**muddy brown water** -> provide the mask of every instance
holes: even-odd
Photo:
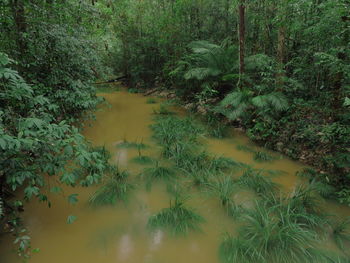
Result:
[[[170,197],[166,190],[164,185],[158,184],[154,185],[151,191],[147,191],[141,182],[131,195],[127,204],[120,203],[116,206],[93,209],[87,206],[88,197],[95,191],[95,187],[87,188],[64,188],[64,195],[48,194],[53,207],[49,208],[45,204],[32,201],[27,204],[23,217],[32,240],[32,248],[40,248],[39,252],[34,254],[29,262],[38,263],[68,263],[72,262],[97,263],[171,263],[187,262],[196,263],[218,263],[218,247],[224,233],[234,231],[235,225],[219,205],[218,200],[204,196],[196,191],[190,194],[189,205],[196,208],[197,212],[205,218],[206,222],[201,225],[202,232],[192,233],[185,237],[176,237],[170,236],[160,230],[153,233],[149,232],[146,227],[148,217],[152,214],[169,205]],[[152,133],[149,127],[152,122],[154,108],[159,108],[160,98],[156,104],[146,104],[148,98],[138,94],[133,94],[123,91],[102,94],[111,105],[96,111],[96,120],[87,124],[84,130],[84,135],[95,145],[104,145],[112,154],[112,162],[118,164],[121,169],[127,169],[133,176],[140,172],[143,166],[130,162],[131,158],[137,156],[137,149],[120,149],[115,146],[125,139],[129,141],[141,141],[152,146],[144,150],[143,153],[158,158],[160,149],[151,138]],[[284,157],[270,163],[258,163],[254,161],[252,153],[242,151],[237,149],[237,145],[246,145],[262,151],[267,151],[254,145],[247,137],[242,134],[232,131],[230,136],[224,139],[205,138],[204,142],[209,152],[218,156],[230,157],[258,168],[281,170],[286,173],[273,179],[288,191],[292,191],[299,179],[294,174],[301,169],[305,166]],[[16,263],[21,261],[14,253],[13,239],[9,235],[0,239],[0,263]],[[324,204],[328,212],[337,214],[343,217],[350,215],[350,208],[334,203],[328,202]],[[67,196],[77,192],[79,201],[76,205],[70,205],[67,201]],[[68,215],[77,215],[77,220],[72,224],[66,224]],[[327,247],[334,248],[334,244],[328,242]],[[244,195],[240,197],[249,199],[249,195]],[[52,181],[51,186],[56,183]],[[276,153],[271,154],[281,156]]]

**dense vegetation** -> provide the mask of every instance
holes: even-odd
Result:
[[[207,131],[192,119],[176,117],[164,106],[159,109],[153,129],[155,139],[162,146],[162,157],[172,160],[171,167],[142,154],[145,144],[125,142],[118,147],[136,147],[140,154],[132,160],[140,165],[148,164],[141,175],[149,187],[154,180],[166,182],[171,187],[179,173],[194,187],[219,199],[224,209],[242,225],[237,236],[228,235],[219,247],[223,262],[338,262],[316,249],[322,226],[326,226],[341,249],[348,238],[346,231],[347,222],[335,222],[322,215],[313,199],[321,197],[333,198],[350,205],[350,11],[348,0],[266,0],[260,1],[230,0],[164,0],[160,1],[120,0],[65,1],[47,0],[3,0],[0,11],[0,231],[14,233],[19,244],[18,254],[26,256],[29,252],[29,238],[21,221],[21,213],[27,200],[34,198],[51,205],[46,188],[51,181],[49,192],[60,193],[62,184],[70,186],[87,186],[104,181],[105,185],[98,189],[90,200],[90,205],[113,205],[126,198],[133,186],[127,181],[128,174],[108,163],[109,156],[104,148],[93,148],[80,133],[79,120],[92,117],[91,113],[102,100],[97,97],[93,83],[98,79],[106,79],[112,74],[124,78],[132,91],[155,92],[154,88],[174,94],[192,110],[204,114],[212,136],[224,136],[226,125],[243,128],[251,139],[265,146],[312,165],[315,169],[308,169],[298,174],[309,178],[310,185],[300,187],[288,197],[277,195],[277,186],[268,176],[275,171],[258,170],[231,159],[212,156],[198,143],[198,137]],[[190,230],[198,230],[203,218],[176,197],[175,202],[149,219],[150,228],[162,227],[171,231],[186,233]],[[237,204],[232,197],[237,188],[250,189],[257,197],[256,204],[250,209]],[[254,152],[255,161],[273,161],[274,157],[262,152]],[[238,171],[243,174],[239,177],[227,177],[225,173]],[[67,200],[72,203],[77,202],[77,196],[73,194]],[[66,221],[72,222],[75,218],[72,214]]]
[[[47,191],[58,193],[62,191],[60,183],[72,186],[80,185],[87,186],[99,182],[103,175],[110,170],[105,151],[101,149],[93,149],[79,132],[79,126],[73,125],[80,118],[89,118],[89,113],[101,100],[96,97],[95,89],[91,84],[101,64],[100,59],[103,54],[96,50],[101,44],[95,41],[99,35],[96,28],[102,20],[97,19],[97,10],[91,8],[90,4],[73,1],[3,1],[0,7],[0,116],[0,210],[1,231],[10,232],[16,236],[19,247],[18,254],[26,256],[29,251],[29,238],[21,221],[20,214],[27,199],[36,198],[51,205]],[[67,199],[73,203],[78,200],[74,194]],[[74,219],[73,215],[67,219],[69,223]],[[51,185],[51,189],[47,190],[47,185]]]
[[[133,1],[125,0],[118,3],[111,15],[111,19],[116,38],[112,42],[110,65],[119,73],[124,73],[131,88],[146,90],[156,87],[172,91],[194,110],[207,114],[208,120],[213,124],[216,120],[228,119],[232,125],[244,128],[250,138],[270,148],[280,151],[293,158],[310,164],[316,168],[316,177],[337,187],[336,197],[342,202],[350,203],[350,154],[349,149],[350,127],[349,102],[350,66],[350,29],[349,2],[345,0],[278,0],[268,1],[220,0],[215,2],[206,0],[156,1]],[[214,132],[217,136],[222,133]]]

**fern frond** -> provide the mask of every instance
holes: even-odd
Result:
[[[214,49],[218,49],[221,47],[217,45],[209,42],[207,41],[193,41],[187,46],[192,49],[193,52],[199,54],[203,53],[207,53]]]
[[[184,78],[187,80],[192,79],[203,80],[209,77],[213,77],[217,76],[222,72],[219,70],[214,68],[210,68],[198,67],[197,68],[193,68],[189,70],[184,74]]]

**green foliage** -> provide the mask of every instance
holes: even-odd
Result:
[[[227,83],[227,75],[231,74],[237,67],[235,63],[237,55],[237,47],[230,45],[230,41],[224,40],[220,46],[206,41],[196,41],[192,42],[188,45],[192,52],[192,54],[186,56],[178,62],[177,68],[170,72],[170,76],[176,79],[180,79],[181,77],[186,81],[190,81],[193,86],[191,91],[183,91],[184,95],[192,92],[199,92],[194,96],[200,101],[204,101],[218,94],[220,87],[226,83]]]
[[[241,169],[247,167],[247,165],[239,162],[231,158],[224,157],[220,156],[222,157],[217,157],[211,158],[211,159],[208,166],[210,170],[215,172],[222,171],[227,171]]]
[[[244,145],[238,145],[236,148],[241,151],[253,153],[255,152],[254,149],[251,148],[251,147]]]
[[[349,243],[350,239],[350,231],[349,233],[350,219],[348,218],[344,220],[338,220],[332,224],[332,236],[336,244],[340,249],[344,250],[344,241]]]
[[[185,235],[192,231],[196,231],[200,230],[199,224],[204,222],[204,219],[200,215],[193,211],[193,209],[185,206],[184,202],[176,197],[173,203],[172,201],[169,208],[165,208],[156,214],[152,215],[149,219],[148,223],[148,227],[151,229],[161,228],[170,231],[171,234],[176,235],[180,234],[181,235]]]
[[[170,115],[175,114],[169,109],[169,105],[168,105],[164,103],[160,104],[160,105],[158,109],[154,109],[153,112],[154,110],[154,114],[165,115]]]
[[[262,162],[269,162],[277,159],[273,156],[265,152],[257,151],[259,152],[255,152],[254,157],[253,157],[255,161]]]
[[[127,181],[128,173],[125,171],[119,173],[116,169],[110,177],[106,179],[106,181],[102,187],[101,187],[90,197],[89,202],[90,205],[96,207],[101,206],[112,205],[116,205],[117,202],[120,201],[126,202],[130,191],[135,187]]]
[[[73,215],[69,215],[67,218],[67,224],[73,224],[77,219],[77,217]]]
[[[73,205],[77,203],[78,201],[78,197],[77,199],[78,194],[72,194],[68,196],[68,202]]]
[[[262,171],[257,170],[250,168],[248,168],[243,174],[243,175],[239,177],[238,182],[241,186],[245,187],[252,190],[258,194],[261,195],[270,194],[274,192],[277,188],[278,185],[271,180],[270,178],[265,175],[262,174]]]
[[[78,185],[88,186],[99,182],[102,176],[109,168],[106,154],[99,150],[95,150],[86,143],[83,136],[79,134],[78,129],[63,120],[57,121],[52,111],[58,106],[54,104],[46,97],[35,94],[35,89],[27,84],[19,74],[8,66],[11,61],[5,54],[1,53],[0,78],[0,98],[1,102],[0,119],[0,144],[2,149],[1,158],[3,160],[0,168],[3,175],[5,184],[3,190],[14,191],[20,188],[24,190],[24,199],[30,199],[36,196],[39,200],[48,201],[46,195],[41,191],[46,184],[45,174],[57,176],[61,183],[73,186]]]
[[[160,165],[157,161],[155,167],[145,168],[143,171],[141,175],[146,181],[146,187],[150,188],[152,182],[157,181],[162,181],[168,183],[172,183],[174,180],[176,175],[174,169],[168,167],[162,166],[158,166]]]
[[[224,206],[231,205],[231,209],[233,207],[231,203],[231,199],[234,193],[238,191],[238,186],[236,182],[229,176],[224,175],[220,175],[213,178],[207,184],[207,190],[210,194],[219,198],[222,205]]]
[[[154,163],[154,159],[152,157],[141,155],[139,155],[131,159],[132,162],[142,165],[150,164]]]
[[[316,251],[314,245],[316,241],[316,232],[304,228],[304,225],[293,220],[293,211],[281,209],[280,205],[270,207],[266,204],[257,202],[253,210],[249,210],[244,214],[239,217],[242,222],[237,238],[228,234],[220,246],[220,256],[223,262],[316,262],[322,262],[322,257],[321,253]]]
[[[146,102],[148,104],[156,104],[157,103],[156,99],[152,98],[148,98]]]
[[[276,113],[284,111],[288,109],[288,103],[285,97],[282,93],[277,92],[273,92],[268,94],[262,95],[255,95],[251,90],[245,89],[241,91],[235,91],[226,96],[221,102],[219,106],[217,107],[217,111],[223,114],[231,120],[235,120],[241,117],[243,118],[249,116],[247,115],[256,114],[265,118],[270,118],[277,114]]]

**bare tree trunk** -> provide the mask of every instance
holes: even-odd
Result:
[[[245,9],[245,0],[240,0],[239,9],[239,70],[240,80],[239,85],[241,89],[242,87],[242,77],[245,71],[245,62],[244,64],[245,56]]]

